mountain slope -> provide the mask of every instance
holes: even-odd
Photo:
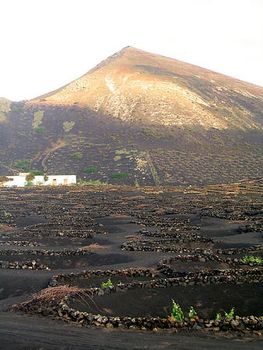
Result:
[[[7,115],[10,110],[11,101],[7,100],[8,99],[2,98],[0,96],[0,124],[2,124],[6,122],[7,120]]]
[[[168,184],[185,185],[228,182],[263,176],[263,88],[247,83],[182,62],[128,47],[107,59],[80,78],[53,92],[29,101],[17,103],[2,103],[2,122],[0,121],[0,174],[13,173],[17,171],[34,169],[50,173],[76,173],[80,178],[115,183],[140,184]]]
[[[134,48],[129,47],[122,50],[105,61],[94,69],[75,81],[60,89],[39,99],[33,100],[32,103],[40,103],[58,105],[69,105],[76,104],[89,107],[93,111],[113,116],[122,120],[169,126],[187,127],[192,126],[200,126],[206,129],[210,128],[225,129],[233,128],[244,129],[262,129],[263,125],[260,116],[262,112],[263,100],[263,89],[195,66],[161,56],[151,54]]]

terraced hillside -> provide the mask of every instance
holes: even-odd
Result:
[[[149,185],[192,185],[234,182],[246,178],[263,177],[263,88],[228,77],[182,62],[128,47],[112,56],[80,78],[62,88],[33,100],[14,103],[0,99],[0,174],[11,174],[23,170],[35,170],[47,173],[76,173],[79,178],[104,182]]]

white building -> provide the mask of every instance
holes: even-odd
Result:
[[[76,175],[36,175],[33,179],[32,181],[28,182],[26,178],[28,174],[26,173],[21,173],[17,176],[7,176],[7,178],[11,180],[6,182],[5,182],[1,185],[4,187],[23,187],[28,185],[29,184],[35,186],[50,186],[69,185],[76,184],[77,180],[76,179]]]

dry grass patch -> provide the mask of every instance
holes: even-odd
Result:
[[[105,250],[109,248],[109,246],[104,246],[97,243],[93,243],[93,244],[88,245],[80,248],[80,250],[84,251],[99,250]]]
[[[139,241],[141,238],[139,236],[135,235],[128,235],[124,237],[126,238],[124,239],[134,240],[135,241]]]
[[[33,294],[31,298],[25,302],[18,304],[13,305],[11,308],[12,311],[21,311],[28,312],[41,313],[45,310],[48,310],[51,306],[52,310],[58,310],[57,308],[60,302],[66,297],[73,297],[79,301],[80,303],[84,304],[89,307],[91,306],[90,302],[96,307],[98,311],[101,311],[99,307],[95,303],[91,294],[89,290],[77,287],[65,285],[55,287],[51,287],[44,289],[37,293]]]
[[[49,287],[40,291],[40,292],[33,294],[31,298],[27,303],[29,303],[33,301],[36,302],[40,302],[59,301],[69,295],[81,293],[83,292],[83,290],[77,287],[73,287],[66,285],[60,285],[62,286],[53,287]]]
[[[0,223],[0,231],[3,232],[9,232],[14,230],[16,228],[5,224]]]

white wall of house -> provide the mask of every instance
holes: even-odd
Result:
[[[47,179],[45,182],[45,177],[41,175],[36,175],[32,181],[32,185],[38,186],[50,186],[69,185],[76,184],[77,180],[75,175],[47,175]],[[21,174],[17,176],[6,176],[11,180],[2,184],[5,187],[23,187],[27,185],[27,183],[26,178],[27,174]]]
[[[76,175],[48,175],[47,177],[47,181],[44,180],[44,176],[35,176],[34,180],[32,181],[33,185],[43,185],[48,186],[65,185],[76,184]]]
[[[26,184],[25,176],[6,176],[11,180],[2,184],[4,185],[2,186],[7,187],[24,187]]]

